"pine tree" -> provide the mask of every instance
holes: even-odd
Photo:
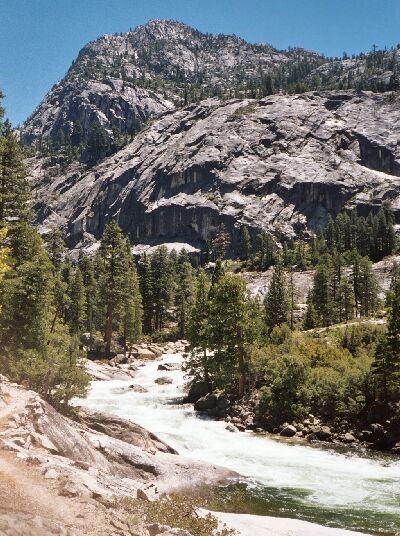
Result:
[[[124,346],[125,352],[129,352],[130,356],[132,345],[140,339],[142,332],[143,309],[142,304],[142,299],[139,287],[139,280],[135,264],[128,251],[128,268],[125,276],[124,285],[124,298],[122,304],[122,309],[121,314],[123,330]]]
[[[124,300],[124,279],[126,275],[128,267],[128,260],[126,243],[121,230],[116,221],[111,221],[105,228],[101,241],[99,251],[103,264],[103,274],[100,284],[101,292],[104,297],[105,305],[105,323],[104,334],[105,352],[108,356],[111,350],[112,338],[116,320],[116,314]]]
[[[210,302],[209,329],[209,339],[210,347],[214,352],[213,360],[209,362],[214,384],[222,386],[229,386],[236,391],[241,398],[245,394],[247,387],[247,375],[248,363],[246,346],[252,339],[248,330],[249,325],[248,318],[249,314],[245,282],[236,276],[227,275],[220,278],[214,287]]]
[[[168,308],[171,306],[174,281],[168,254],[168,249],[164,246],[160,246],[151,257],[151,265],[154,313],[154,329],[159,332],[163,329],[167,316]]]
[[[208,324],[210,308],[209,294],[210,288],[210,283],[204,270],[200,270],[197,278],[195,296],[193,306],[191,310],[188,325],[187,336],[191,349],[190,354],[185,364],[186,370],[190,371],[190,375],[196,377],[206,382],[210,382],[209,366],[208,362],[207,349],[209,345],[209,324]]]
[[[338,317],[338,321],[346,323],[354,317],[355,303],[353,286],[351,282],[347,276],[342,276],[340,283],[337,290],[336,304],[336,308]]]
[[[281,259],[278,259],[277,263],[274,268],[274,270],[268,291],[265,297],[264,303],[265,313],[265,322],[268,332],[271,332],[274,327],[284,324],[288,321],[288,315],[290,306],[289,302],[284,269]]]
[[[3,348],[9,348],[13,350],[26,349],[43,350],[47,344],[49,321],[49,317],[52,307],[52,293],[53,287],[52,268],[39,237],[36,232],[25,223],[19,223],[11,244],[10,253],[13,260],[11,269],[7,272],[2,284],[0,299],[2,304],[1,321],[1,343]]]
[[[231,241],[230,236],[226,230],[224,225],[222,224],[219,229],[212,241],[212,250],[214,254],[215,259],[219,258],[224,259],[228,250],[230,246]]]
[[[180,338],[185,338],[187,330],[190,312],[193,302],[193,270],[191,264],[186,258],[181,259],[177,269],[177,283],[175,301],[177,312],[178,326]]]
[[[1,177],[3,186],[10,180],[10,188],[4,196],[4,190],[0,193],[2,208],[2,226],[7,219],[11,227],[9,248],[2,248],[0,255],[2,261],[9,253],[7,269],[0,265],[0,272],[3,277],[0,283],[0,342],[2,349],[0,360],[0,369],[13,381],[24,384],[36,391],[48,401],[58,406],[65,406],[73,396],[85,396],[89,379],[80,365],[80,353],[78,343],[69,336],[66,326],[58,319],[55,311],[56,281],[54,274],[54,268],[45,250],[43,242],[37,232],[29,226],[26,220],[29,214],[27,207],[28,191],[22,161],[22,153],[11,130],[6,125],[5,132],[6,142],[1,141]],[[0,232],[0,238],[5,238],[5,227]]]
[[[153,300],[153,280],[150,259],[145,253],[141,259],[138,266],[139,270],[140,284],[140,290],[143,302],[143,325],[144,333],[149,334],[152,332],[153,326],[154,303]]]
[[[92,259],[87,256],[80,253],[78,261],[78,266],[82,275],[85,293],[85,303],[86,321],[85,328],[89,334],[90,343],[92,341],[96,315],[95,310],[95,306],[97,302],[97,288]]]
[[[89,161],[93,164],[97,162],[106,156],[109,149],[109,140],[106,132],[104,127],[95,125],[92,126],[88,136],[87,149],[89,153]]]
[[[225,274],[225,269],[222,261],[221,258],[217,258],[214,268],[211,282],[213,288]]]
[[[304,318],[303,325],[304,330],[308,330],[313,329],[318,326],[318,316],[314,306],[313,299],[313,293],[309,291],[307,298],[307,306],[306,313]]]
[[[73,123],[73,131],[71,137],[71,144],[74,146],[78,147],[83,143],[84,137],[84,130],[82,124],[79,120],[78,120]]]
[[[383,397],[385,403],[389,404],[391,387],[396,393],[396,397],[400,396],[399,380],[400,374],[400,278],[394,277],[392,284],[391,291],[388,295],[388,299],[387,304],[388,308],[387,331],[385,335],[377,346],[373,365],[373,369],[376,375],[380,378],[382,383]]]
[[[330,256],[326,255],[322,257],[315,271],[312,296],[313,305],[318,319],[318,324],[324,326],[328,326],[331,324],[333,315],[332,290],[332,286],[331,282],[332,276],[332,269]]]
[[[0,285],[5,276],[5,275],[9,270],[10,268],[8,260],[9,260],[9,254],[10,250],[6,243],[8,230],[5,227],[0,229]],[[1,107],[0,109],[0,118],[1,116]],[[0,305],[0,313],[1,311],[1,303]],[[1,99],[1,92],[0,97]]]
[[[264,271],[274,264],[276,249],[277,249],[276,244],[272,237],[269,234],[264,233],[257,235],[255,253],[253,263],[258,271]]]
[[[360,259],[359,265],[358,288],[358,293],[355,298],[358,302],[360,316],[364,316],[368,317],[376,311],[379,302],[378,297],[378,285],[372,269],[372,262],[366,257]]]
[[[68,288],[69,306],[68,305],[67,322],[72,335],[80,335],[83,330],[86,317],[86,296],[84,282],[82,273],[78,265],[69,282]]]
[[[241,228],[240,235],[240,240],[239,257],[242,261],[246,261],[249,259],[251,251],[251,243],[250,234],[246,226],[242,226]]]
[[[59,272],[61,268],[62,263],[65,256],[65,243],[63,235],[59,229],[53,228],[49,234],[46,241],[46,248],[50,259],[54,267],[55,272]]]
[[[337,322],[341,319],[340,304],[339,290],[341,285],[341,281],[343,276],[343,270],[344,260],[341,253],[336,250],[332,251],[331,260],[332,271],[331,276],[331,288],[332,310],[332,317],[331,319],[333,323]]]
[[[0,225],[12,224],[13,222],[27,219],[29,215],[29,207],[28,205],[30,197],[26,171],[23,162],[24,157],[22,149],[17,139],[16,135],[12,130],[10,125],[6,124],[0,145]]]

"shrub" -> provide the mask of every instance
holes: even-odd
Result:
[[[352,356],[348,350],[338,347],[328,340],[319,340],[303,333],[295,333],[289,340],[278,336],[273,339],[281,344],[270,344],[257,354],[252,364],[253,370],[259,378],[258,405],[258,413],[276,422],[291,421],[302,417],[309,412],[330,419],[340,415],[354,420],[359,415],[371,393],[371,358],[365,353],[357,357]]]
[[[135,523],[140,519],[144,519],[148,523],[157,523],[174,527],[190,532],[194,536],[209,536],[212,534],[215,536],[227,536],[234,535],[235,531],[225,528],[218,530],[218,519],[210,513],[204,517],[199,517],[197,511],[199,505],[195,499],[191,497],[175,494],[162,496],[157,502],[151,502],[135,499],[128,499],[124,501],[121,506],[133,519]]]
[[[80,362],[80,352],[78,342],[75,338],[70,337],[65,326],[60,325],[50,337],[49,343],[44,351],[34,350],[20,350],[13,357],[8,359],[8,374],[12,380],[25,385],[38,393],[47,401],[57,408],[65,408],[73,397],[85,397],[90,380]]]

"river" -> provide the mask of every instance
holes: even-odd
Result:
[[[216,491],[217,495],[226,494],[232,501],[240,492],[241,510],[245,512],[305,519],[326,525],[364,531],[371,534],[400,534],[400,461],[393,458],[370,455],[361,456],[356,453],[342,453],[329,449],[275,440],[268,437],[247,432],[241,433],[232,433],[225,430],[225,423],[199,417],[190,405],[179,404],[183,394],[184,377],[181,371],[166,372],[157,370],[161,362],[178,362],[182,357],[178,354],[165,354],[161,360],[149,362],[140,369],[133,381],[95,381],[84,404],[92,408],[110,412],[133,421],[156,434],[185,456],[195,459],[217,464],[236,471],[245,477],[243,484]],[[169,376],[174,383],[166,385],[158,385],[153,381],[160,376]],[[128,388],[133,382],[147,388],[148,393],[136,393]]]

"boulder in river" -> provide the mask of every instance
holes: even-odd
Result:
[[[318,439],[322,441],[326,441],[330,439],[332,434],[330,428],[327,426],[323,426],[319,428],[319,429],[316,433]]]
[[[152,349],[140,347],[134,347],[132,351],[132,355],[137,359],[149,360],[153,360],[157,358],[161,355]]]
[[[174,371],[182,369],[180,363],[162,363],[158,366],[158,370],[163,371]]]
[[[173,383],[172,379],[166,376],[162,376],[162,377],[157,378],[153,381],[156,381],[154,382],[160,385],[172,384]]]
[[[297,431],[295,427],[291,425],[287,424],[286,426],[285,424],[280,432],[280,435],[284,437],[292,437],[297,434],[296,433]]]
[[[200,381],[199,382],[195,382],[191,384],[188,394],[184,401],[186,403],[193,403],[197,402],[200,398],[204,397],[212,391],[210,382]]]
[[[149,391],[141,385],[133,384],[129,386],[129,390],[130,390],[137,393],[146,393]]]
[[[212,410],[216,408],[218,403],[218,399],[217,395],[210,393],[205,396],[197,400],[194,405],[195,410],[200,411],[205,411]]]
[[[357,441],[353,434],[349,433],[345,433],[342,439],[346,443],[353,443]]]

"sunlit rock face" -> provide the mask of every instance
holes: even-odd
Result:
[[[21,128],[21,139],[25,145],[42,145],[49,142],[57,146],[71,141],[75,122],[79,122],[81,131],[80,142],[87,142],[92,127],[103,127],[110,140],[117,134],[133,134],[149,120],[186,102],[199,101],[209,96],[224,94],[233,96],[239,91],[244,92],[251,82],[260,81],[260,77],[297,63],[306,59],[310,68],[319,66],[324,60],[319,54],[301,49],[278,51],[270,45],[253,45],[234,35],[214,35],[202,33],[182,23],[166,20],[156,20],[125,33],[103,36],[85,46],[80,52],[63,79],[55,85]]]
[[[377,209],[385,199],[391,201],[397,222],[400,223],[400,173],[397,141],[400,135],[400,99],[379,94],[348,92],[315,92],[295,96],[277,95],[258,100],[223,100],[211,99],[165,114],[136,136],[132,143],[88,172],[76,164],[63,173],[51,159],[30,159],[30,165],[40,229],[44,230],[55,224],[65,229],[70,246],[88,246],[100,238],[105,224],[115,218],[134,243],[181,242],[196,246],[213,237],[222,223],[237,241],[240,226],[246,225],[254,235],[262,230],[279,230],[288,235],[317,228],[325,223],[328,213],[336,214],[343,208],[357,207],[362,214]]]

